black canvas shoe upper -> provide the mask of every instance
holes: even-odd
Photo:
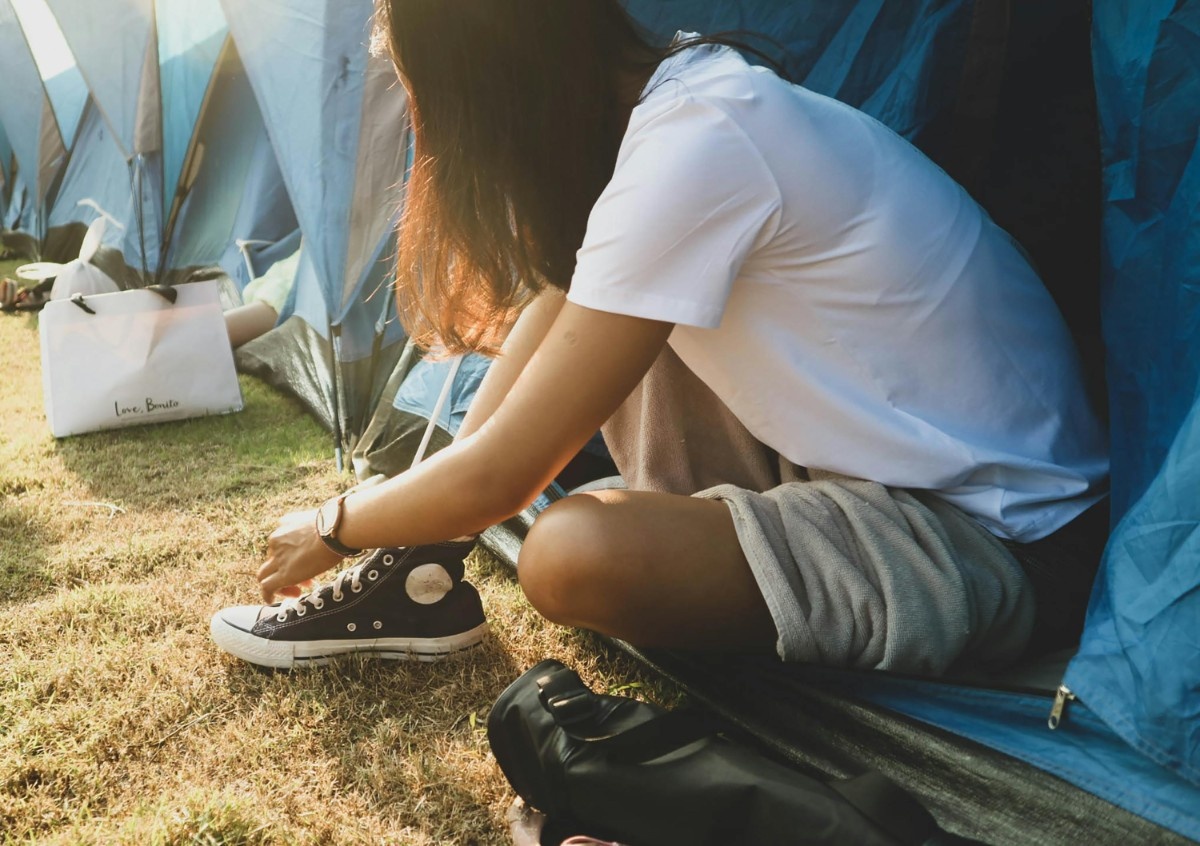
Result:
[[[464,559],[474,547],[474,541],[375,550],[330,581],[299,598],[264,607],[250,634],[275,641],[358,640],[384,638],[440,638],[467,631],[483,623],[485,619],[477,591],[464,580]]]

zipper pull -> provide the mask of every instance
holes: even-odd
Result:
[[[1066,708],[1067,702],[1076,700],[1076,696],[1069,688],[1061,683],[1056,692],[1054,701],[1048,721],[1048,725],[1051,730],[1057,729]]]

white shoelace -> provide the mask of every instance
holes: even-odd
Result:
[[[333,590],[331,598],[336,604],[345,598],[344,588],[348,579],[350,592],[358,594],[362,590],[361,573],[367,561],[365,560],[337,574],[332,583],[315,585],[310,591],[298,597],[285,599],[280,604],[276,616],[277,622],[285,622],[290,612],[295,612],[297,617],[305,616],[309,606],[318,611],[324,608],[325,600],[319,595],[325,588],[331,586]]]

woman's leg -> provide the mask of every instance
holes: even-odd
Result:
[[[256,301],[225,312],[224,317],[232,348],[237,348],[273,329],[278,318],[278,314],[272,306],[262,302]]]
[[[768,608],[741,549],[730,510],[723,502],[668,494],[625,491],[607,491],[573,496],[557,502],[537,518],[521,550],[518,566],[520,584],[536,610],[554,622],[586,628],[642,646],[773,653],[777,636]]]

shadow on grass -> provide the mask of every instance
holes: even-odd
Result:
[[[96,496],[139,510],[159,511],[191,507],[200,503],[241,498],[261,499],[290,489],[319,462],[330,459],[329,436],[294,402],[251,378],[241,377],[245,410],[233,414],[100,432],[56,440],[56,450],[69,469],[87,482]]]
[[[52,529],[46,517],[10,498],[19,491],[5,490],[5,497],[0,503],[0,605],[8,605],[28,601],[49,591],[54,585],[54,580],[48,569],[48,560],[44,551],[61,539]]]
[[[493,827],[491,802],[500,786],[488,757],[485,724],[490,707],[500,693],[523,670],[494,636],[479,645],[434,663],[384,660],[353,654],[326,666],[293,671],[269,671],[242,664],[228,672],[228,695],[249,707],[246,718],[261,704],[274,714],[306,727],[306,736],[336,768],[338,792],[356,793],[383,818],[402,821],[403,827],[427,836],[431,842],[480,842],[479,832]]]

